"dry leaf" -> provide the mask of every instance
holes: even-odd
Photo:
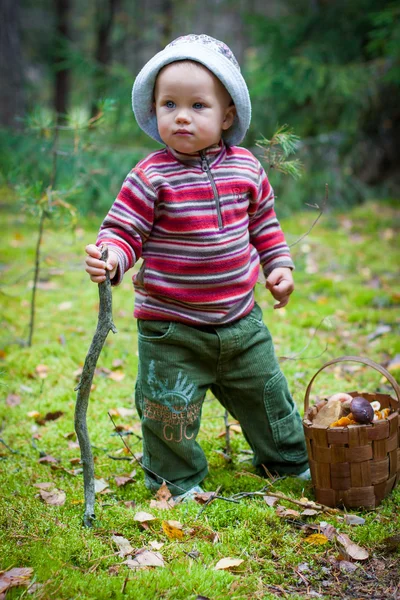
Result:
[[[155,496],[157,500],[161,501],[163,500],[168,501],[172,496],[172,495],[165,482],[166,481],[164,481],[158,490]]]
[[[165,533],[169,539],[182,539],[183,537],[182,525],[179,521],[171,520],[166,521],[162,521],[162,528]]]
[[[227,557],[218,561],[218,562],[214,568],[216,570],[229,570],[238,566],[244,562],[243,559],[237,559],[229,557]]]
[[[134,481],[133,477],[129,476],[117,476],[113,479],[115,479],[115,482],[118,487],[124,486],[130,483],[134,482]]]
[[[135,413],[135,409],[130,409],[122,407],[120,407],[116,409],[116,410],[119,416],[123,417],[122,418],[135,416],[136,412]]]
[[[36,483],[32,485],[40,489],[51,489],[55,487],[53,482],[44,482],[42,483]]]
[[[323,534],[317,533],[309,536],[304,539],[304,541],[312,545],[323,545],[329,542],[328,538]]]
[[[290,517],[299,518],[300,516],[300,512],[295,510],[286,508],[282,505],[278,505],[276,512],[277,515],[284,518],[286,517]]]
[[[134,520],[139,522],[142,523],[143,523],[157,519],[156,518],[156,517],[146,512],[141,511],[137,513],[136,513],[134,517]]]
[[[123,505],[127,507],[127,508],[131,508],[132,509],[136,507],[136,505],[135,501],[124,501]]]
[[[352,573],[356,570],[358,569],[358,565],[355,564],[345,560],[343,560],[339,562],[339,567],[341,571],[348,573]]]
[[[153,549],[157,550],[161,549],[164,545],[164,543],[163,542],[153,541],[155,540],[151,541],[150,540],[149,544]]]
[[[6,404],[11,407],[13,407],[19,405],[21,402],[21,398],[19,395],[10,393],[6,399]]]
[[[113,371],[109,373],[108,378],[109,378],[117,382],[118,382],[122,381],[125,377],[125,373],[124,373],[121,371]]]
[[[102,478],[98,479],[95,479],[94,483],[95,485],[95,493],[100,493],[107,489],[109,484]]]
[[[264,501],[266,502],[268,506],[272,507],[278,502],[278,498],[266,495],[267,496],[263,496]]]
[[[168,510],[172,509],[175,505],[175,504],[171,499],[171,502],[163,501],[165,500],[159,501],[152,499],[150,502],[150,508],[163,509]]]
[[[320,513],[319,512],[318,510],[308,508],[306,509],[300,513],[302,517],[303,516],[314,516]]]
[[[64,506],[66,499],[66,493],[62,490],[55,488],[49,491],[46,491],[42,489],[40,491],[40,497],[44,500],[46,504],[57,506]]]
[[[31,576],[33,572],[33,568],[13,568],[10,570],[5,572],[0,575],[0,593],[6,592],[9,588],[18,586],[22,585],[26,586],[29,585]]]
[[[351,541],[349,537],[345,534],[338,534],[336,537],[338,543],[342,546],[342,550],[344,550],[348,557],[354,560],[366,560],[369,556],[368,551]]]
[[[118,535],[113,535],[112,537],[112,541],[116,544],[119,550],[119,554],[118,555],[122,558],[133,553],[134,552],[134,548],[133,548],[128,540],[122,536]]]
[[[47,455],[40,458],[39,458],[38,462],[42,464],[56,464],[60,461],[54,457],[50,455]]]
[[[123,564],[126,564],[130,569],[149,567],[149,566],[158,567],[164,567],[164,561],[162,555],[158,552],[151,551],[146,549],[140,549],[135,555],[133,559],[126,560]]]
[[[48,374],[48,366],[43,364],[40,364],[36,366],[35,370],[39,377],[40,378],[46,378]]]
[[[347,524],[352,525],[361,525],[365,524],[365,519],[356,515],[348,514],[347,513],[344,517],[344,520]]]
[[[200,504],[204,504],[208,502],[215,494],[215,492],[199,492],[194,494],[193,499]]]
[[[31,411],[27,413],[27,416],[31,418],[35,418],[35,419],[40,416],[40,413],[37,411]]]

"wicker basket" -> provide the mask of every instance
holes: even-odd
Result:
[[[306,440],[312,478],[317,502],[332,507],[343,506],[349,508],[375,508],[393,490],[400,478],[400,421],[399,417],[400,387],[391,374],[380,365],[369,359],[352,356],[344,356],[328,362],[320,368],[311,380],[306,391],[304,403],[304,417],[303,424]],[[353,397],[361,395],[370,402],[378,400],[383,408],[391,408],[393,412],[386,418],[367,425],[352,425],[345,427],[326,428],[311,424],[322,403],[309,408],[309,397],[312,385],[317,375],[326,367],[345,361],[357,362],[370,366],[385,376],[394,388],[397,399],[386,394],[349,392]]]

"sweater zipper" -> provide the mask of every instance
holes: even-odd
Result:
[[[223,229],[222,215],[221,213],[220,200],[217,188],[206,157],[204,153],[201,150],[200,154],[202,163],[202,170],[207,173],[207,175],[212,187],[216,207],[218,222],[218,228]]]

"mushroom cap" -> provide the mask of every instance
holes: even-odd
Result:
[[[372,422],[374,418],[374,411],[369,401],[364,398],[360,396],[355,396],[352,401],[350,407],[351,412],[355,420],[359,423],[364,424],[368,424]]]

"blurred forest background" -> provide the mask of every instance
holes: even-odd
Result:
[[[400,2],[380,0],[203,0],[85,0],[2,0],[0,22],[1,83],[0,88],[0,184],[16,187],[20,197],[36,202],[50,186],[59,190],[59,197],[83,214],[97,212],[102,215],[112,202],[125,176],[138,160],[158,145],[145,136],[136,125],[130,105],[131,86],[136,75],[146,61],[175,37],[189,33],[205,33],[225,41],[236,54],[249,87],[253,106],[252,126],[243,144],[257,153],[257,139],[271,137],[279,125],[288,124],[300,138],[297,156],[304,164],[304,175],[296,181],[273,174],[271,178],[280,198],[279,215],[323,201],[325,182],[329,184],[329,206],[341,208],[359,203],[369,198],[397,198],[400,190]]]

